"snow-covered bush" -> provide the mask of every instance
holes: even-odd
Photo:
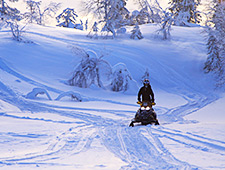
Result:
[[[41,88],[35,88],[24,97],[30,99],[34,99],[38,96],[36,95],[42,94],[40,95],[46,94],[46,95],[50,101],[51,100],[52,100],[49,94],[45,89]]]
[[[24,29],[25,27],[24,25],[21,29],[20,27],[16,21],[11,21],[13,22],[8,22],[9,27],[10,25],[12,36],[13,34],[13,39],[20,42],[21,40],[22,42],[22,33],[24,33]]]
[[[110,89],[113,91],[117,92],[122,91],[124,92],[129,90],[132,91],[133,91],[133,89],[137,90],[137,86],[136,82],[134,82],[125,64],[123,63],[117,63],[113,68],[112,81],[110,85]]]
[[[142,34],[138,25],[137,24],[133,27],[135,28],[131,31],[132,33],[130,37],[132,39],[140,39],[138,40],[142,39],[143,39],[143,38]]]
[[[83,51],[81,55],[82,55],[82,59],[80,63],[77,66],[74,72],[72,77],[69,81],[69,84],[73,86],[79,86],[77,87],[87,88],[91,86],[93,84],[97,85],[99,87],[104,88],[104,82],[108,81],[110,79],[111,73],[112,72],[111,67],[109,63],[103,59],[103,56],[97,56],[97,54],[93,51]],[[75,47],[76,48],[72,50],[74,50],[77,48]]]
[[[82,98],[80,94],[76,92],[70,91],[66,92],[64,92],[59,95],[55,100],[60,100],[64,97],[68,96],[72,98],[70,99],[81,102],[82,100]]]

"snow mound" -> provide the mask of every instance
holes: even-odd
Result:
[[[52,100],[49,94],[45,89],[41,88],[35,88],[24,97],[30,99],[35,99],[39,94],[44,95],[42,94],[46,94],[47,98],[50,100]]]
[[[70,91],[66,91],[68,92],[64,92],[59,95],[55,100],[59,100],[63,98],[64,97],[68,96],[72,98],[70,99],[81,102],[82,100],[82,98],[80,94],[76,92]]]

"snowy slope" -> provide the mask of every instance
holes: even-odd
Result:
[[[113,169],[138,169],[142,170],[153,169],[225,169],[225,139],[224,135],[225,127],[223,111],[224,107],[224,96],[214,90],[212,76],[203,74],[202,70],[206,56],[204,37],[201,27],[189,28],[173,27],[171,41],[163,41],[155,36],[155,31],[159,28],[155,25],[150,24],[140,27],[145,38],[139,41],[130,40],[128,33],[113,40],[93,40],[86,37],[87,32],[63,28],[45,27],[34,25],[27,26],[25,38],[34,42],[29,44],[12,41],[8,30],[1,30],[0,35],[0,115],[1,122],[0,131],[0,169]],[[105,58],[112,66],[120,62],[125,63],[129,71],[140,88],[140,80],[147,67],[150,73],[150,81],[156,97],[156,110],[161,126],[139,126],[132,128],[128,126],[138,107],[136,103],[138,89],[133,89],[128,93],[117,93],[93,87],[86,89],[68,86],[64,82],[70,78],[72,72],[81,59],[80,54],[73,54],[70,49],[71,45],[94,51],[99,55],[103,54]],[[77,102],[68,97],[64,97],[60,100],[55,100],[61,93],[72,91],[80,94],[85,102]],[[34,99],[29,99],[25,96],[35,88],[41,88],[47,91],[52,100],[48,100],[46,95],[39,95]],[[217,118],[212,120],[212,116]]]

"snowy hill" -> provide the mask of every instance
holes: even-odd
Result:
[[[32,25],[28,25],[24,37],[34,43],[20,43],[13,41],[8,30],[1,30],[0,35],[0,114],[1,121],[0,132],[0,169],[7,169],[98,169],[138,169],[142,170],[151,169],[224,169],[225,139],[224,134],[225,130],[224,104],[224,96],[214,90],[213,78],[204,74],[202,70],[206,57],[206,53],[203,30],[201,27],[190,28],[178,27],[173,27],[171,41],[162,41],[154,35],[159,26],[152,24],[139,26],[145,38],[139,41],[131,40],[127,33],[112,40],[94,40],[86,37],[87,32],[63,28]],[[128,126],[138,108],[136,104],[138,88],[133,87],[127,92],[114,92],[93,86],[89,88],[80,88],[72,86],[68,86],[65,82],[71,78],[72,73],[76,66],[81,60],[79,53],[71,53],[71,45],[88,50],[95,51],[99,56],[104,54],[104,59],[113,66],[121,62],[126,64],[127,68],[139,87],[141,87],[141,79],[147,67],[150,74],[150,81],[158,104],[154,107],[161,124],[160,126],[139,126],[132,128]],[[71,94],[79,94],[82,102],[71,99]],[[37,94],[35,98],[35,87]]]

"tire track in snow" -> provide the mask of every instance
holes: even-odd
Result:
[[[67,131],[62,133],[61,135],[57,136],[55,140],[50,140],[48,145],[49,145],[48,149],[41,151],[37,153],[26,153],[25,155],[19,156],[16,155],[11,158],[0,158],[1,159],[0,164],[8,165],[19,164],[41,164],[50,165],[53,163],[45,163],[43,162],[60,159],[64,158],[69,157],[75,154],[80,154],[78,153],[86,151],[89,149],[92,142],[96,135],[95,131],[90,131],[94,129],[95,128],[91,127],[76,127],[76,130],[74,131],[73,132],[74,128],[71,128]],[[71,166],[73,165],[67,164],[62,164],[59,166]]]
[[[100,129],[101,138],[106,147],[112,152],[128,164],[127,166],[121,167],[121,169],[138,169],[142,170],[151,169],[184,169],[188,168],[191,169],[191,166],[187,163],[176,160],[175,158],[168,154],[168,151],[164,149],[161,149],[161,153],[150,141],[149,138],[153,138],[151,134],[147,134],[148,138],[146,138],[146,133],[145,135],[141,134],[149,127],[137,127],[133,129],[126,127],[116,127],[112,128],[108,127]],[[157,143],[161,145],[160,148],[163,148],[162,143],[159,143],[159,139],[155,135],[154,139]],[[162,158],[162,152],[166,154]]]
[[[218,155],[225,156],[225,143],[222,141],[215,140],[204,138],[200,136],[193,135],[189,133],[190,134],[185,134],[181,132],[172,132],[167,129],[162,127],[161,129],[153,129],[153,131],[157,133],[154,134],[161,138],[166,138],[176,142],[177,143],[193,148],[200,151],[218,154]]]

